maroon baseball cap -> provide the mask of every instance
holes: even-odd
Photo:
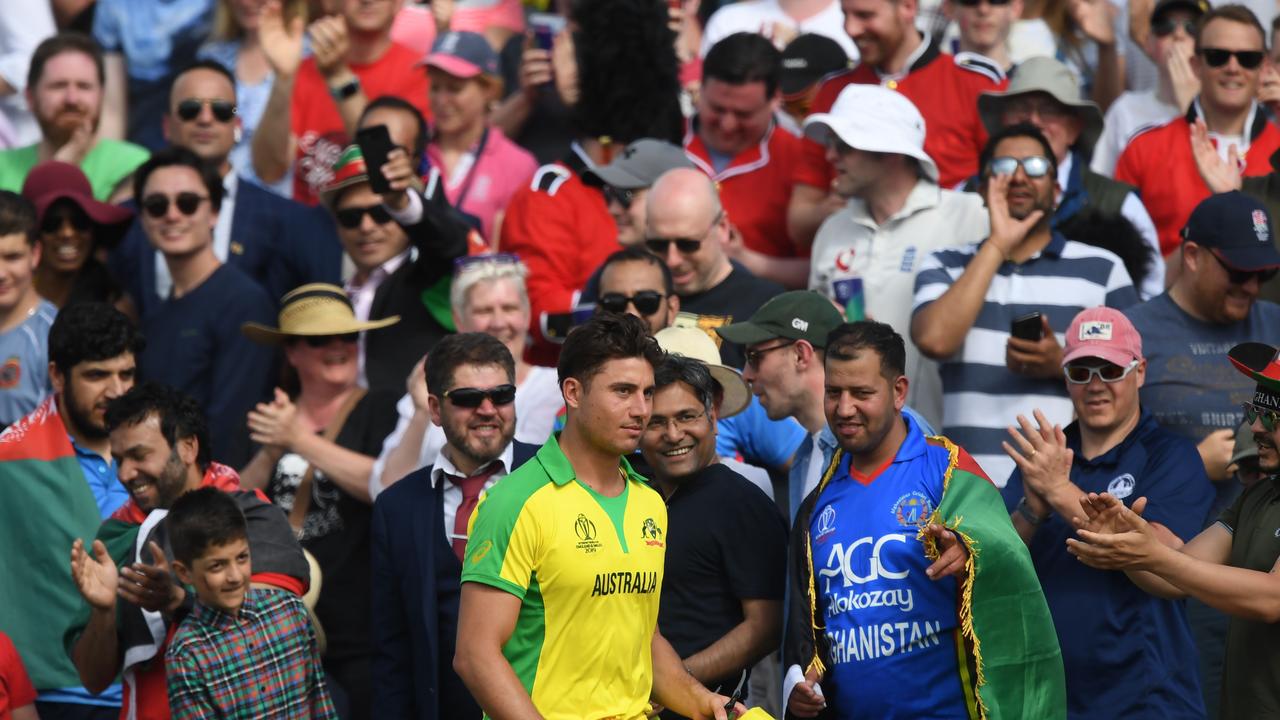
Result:
[[[42,222],[46,212],[53,203],[61,199],[69,199],[82,209],[95,224],[106,226],[122,225],[134,219],[134,212],[127,208],[98,201],[93,197],[92,188],[86,176],[77,166],[60,161],[50,160],[36,165],[28,174],[22,188],[21,194],[34,205],[38,224]]]
[[[1132,361],[1143,359],[1141,335],[1128,319],[1118,310],[1107,307],[1094,307],[1080,312],[1073,320],[1066,334],[1066,342],[1062,363],[1064,367],[1069,363],[1082,357],[1096,357],[1126,368]]]

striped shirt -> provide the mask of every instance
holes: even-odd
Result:
[[[1122,309],[1136,303],[1139,299],[1121,260],[1109,251],[1072,241],[1055,232],[1049,245],[1022,264],[1004,262],[990,282],[981,311],[956,354],[940,363],[944,400],[943,433],[968,451],[996,484],[1002,488],[1015,466],[1000,446],[1008,437],[1005,428],[1020,414],[1030,418],[1035,408],[1043,411],[1050,422],[1066,426],[1073,418],[1073,408],[1062,377],[1039,379],[1009,372],[1004,361],[1012,321],[1026,313],[1039,312],[1045,315],[1061,346],[1073,317],[1083,309],[1103,305]],[[960,277],[980,247],[980,243],[961,248],[937,250],[922,264],[915,281],[914,314],[944,294]]]

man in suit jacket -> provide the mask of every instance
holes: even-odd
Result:
[[[236,266],[261,285],[274,302],[294,288],[310,282],[339,283],[342,252],[331,217],[321,208],[312,208],[277,195],[252,182],[240,178],[229,156],[241,133],[240,120],[236,115],[235,80],[228,70],[214,61],[199,61],[180,73],[173,83],[168,112],[163,119],[164,132],[171,144],[187,147],[218,170],[224,184],[223,209],[214,233],[214,252],[223,263]],[[137,221],[121,243],[112,253],[110,267],[136,304],[140,317],[144,317],[169,295],[173,283],[162,257],[148,241]]]
[[[459,605],[461,561],[465,547],[468,521],[482,491],[534,456],[538,447],[512,441],[515,429],[515,365],[509,350],[498,339],[483,333],[463,333],[442,338],[427,358],[426,376],[432,422],[441,426],[447,440],[434,465],[415,471],[380,494],[374,506],[372,537],[374,717],[429,719],[481,717],[480,709],[452,668]]]

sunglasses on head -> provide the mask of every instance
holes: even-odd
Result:
[[[1233,285],[1244,285],[1251,279],[1256,277],[1261,285],[1275,277],[1280,268],[1271,268],[1260,270],[1241,270],[1228,265],[1217,253],[1210,250],[1209,254],[1214,257],[1227,274],[1229,282]]]
[[[1031,156],[1019,159],[1014,157],[1004,156],[993,158],[988,165],[988,171],[990,175],[1013,175],[1020,165],[1028,178],[1040,178],[1049,174],[1052,168],[1050,161],[1045,156]]]
[[[337,223],[342,227],[348,229],[357,229],[362,223],[364,215],[368,214],[375,223],[380,225],[390,223],[393,219],[388,210],[380,204],[362,207],[352,207],[336,210],[335,215]]]
[[[621,314],[626,312],[628,305],[633,305],[640,314],[647,317],[658,311],[666,295],[652,290],[642,290],[631,296],[626,296],[619,293],[609,293],[599,297],[598,306],[602,309],[611,313]]]
[[[1258,407],[1258,406],[1251,402],[1244,402],[1242,405],[1245,421],[1251,426],[1256,420],[1260,419],[1264,428],[1267,432],[1274,432],[1280,423],[1280,412]]]
[[[630,209],[634,198],[635,190],[631,189],[622,189],[606,185],[602,190],[607,203],[617,202],[623,209]]]
[[[1075,364],[1069,364],[1064,367],[1064,373],[1068,382],[1081,385],[1088,384],[1095,375],[1105,383],[1115,383],[1127,377],[1139,364],[1139,360],[1134,360],[1126,366],[1120,366],[1110,363],[1099,366],[1094,366]]]
[[[1188,36],[1194,36],[1197,23],[1193,20],[1189,19],[1177,21],[1166,18],[1162,18],[1152,23],[1151,30],[1157,37],[1166,37],[1175,32],[1180,26]]]
[[[142,200],[141,205],[145,212],[152,217],[158,219],[167,215],[171,200],[169,196],[157,193],[145,196]],[[203,202],[210,198],[191,192],[180,192],[173,198],[173,202],[183,215],[190,216],[194,214]]]
[[[478,408],[487,397],[494,406],[503,406],[511,404],[515,400],[516,388],[511,384],[504,384],[489,389],[485,389],[465,387],[452,389],[444,393],[443,397],[450,400],[455,406],[465,408]]]
[[[89,216],[77,207],[72,206],[49,212],[43,218],[40,229],[42,233],[52,235],[61,231],[65,223],[69,223],[74,231],[79,232],[89,231],[93,226]]]
[[[1241,67],[1250,70],[1258,68],[1262,63],[1265,57],[1264,52],[1260,50],[1246,51],[1236,51],[1217,48],[1203,48],[1199,51],[1208,66],[1216,68],[1224,66],[1229,62],[1230,58],[1234,56]]]
[[[359,337],[359,333],[346,333],[348,334],[332,335],[304,336],[302,339],[310,348],[325,348],[335,340],[337,340],[345,344],[353,344],[358,342]]]
[[[176,114],[183,122],[190,122],[197,119],[206,105],[210,107],[213,116],[218,122],[227,123],[233,119],[237,112],[236,105],[230,101],[214,99],[189,98],[180,101],[176,107]]]

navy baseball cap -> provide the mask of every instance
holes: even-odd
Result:
[[[431,51],[420,64],[437,68],[451,75],[461,78],[471,78],[481,74],[496,76],[500,75],[498,56],[483,36],[473,32],[449,32],[439,37],[433,45]]]
[[[1280,267],[1280,252],[1276,248],[1272,222],[1264,205],[1256,199],[1238,191],[1212,195],[1201,202],[1192,212],[1182,232],[1183,239],[1214,251],[1223,262],[1234,269],[1252,271]]]

